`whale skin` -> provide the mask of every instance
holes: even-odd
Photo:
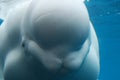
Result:
[[[29,3],[22,4],[17,6],[12,9],[5,19],[0,28],[0,68],[1,72],[0,73],[2,77],[2,80],[97,80],[97,79],[99,75],[100,68],[99,53],[99,47],[97,38],[96,33],[90,20],[89,17],[87,10],[83,2],[79,0],[34,0]]]

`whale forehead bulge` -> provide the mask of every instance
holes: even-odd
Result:
[[[46,0],[41,2],[37,2],[35,6],[32,5],[36,2],[33,1],[33,2],[30,6],[27,13],[26,12],[27,18],[26,16],[27,26],[24,27],[25,32],[28,32],[28,35],[33,36],[31,37],[39,43],[39,44],[44,46],[45,47],[52,47],[61,44],[67,44],[71,45],[82,44],[85,40],[89,33],[89,18],[88,13],[86,9],[86,8],[82,2],[79,3],[81,4],[77,4],[71,0],[68,2],[67,0],[63,1],[57,0],[58,1],[52,0],[53,1]],[[48,3],[50,4],[48,5],[44,5]],[[32,6],[32,10],[31,8]]]
[[[81,16],[77,15],[70,15],[68,14],[70,13],[66,14],[53,13],[51,14],[44,15],[37,19],[32,29],[33,31],[33,35],[36,40],[41,43],[49,44],[53,45],[51,44],[55,45],[53,44],[62,44],[60,43],[67,44],[65,43],[72,44],[76,44],[81,43],[85,40],[88,35],[89,31],[89,24],[87,23],[88,24],[83,23],[83,22],[79,17]]]

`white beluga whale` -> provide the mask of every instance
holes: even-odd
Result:
[[[99,73],[100,69],[99,58],[99,49],[97,37],[91,22],[86,8],[82,0],[34,0],[29,3],[24,3],[26,4],[19,5],[12,9],[5,19],[0,28],[0,64],[2,79],[5,80],[97,80]]]

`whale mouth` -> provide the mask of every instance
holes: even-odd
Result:
[[[64,74],[68,73],[72,71],[73,72],[79,69],[82,65],[85,59],[89,52],[89,48],[91,44],[92,43],[88,40],[90,39],[87,39],[82,46],[82,48],[80,48],[80,49],[76,51],[77,50],[72,51],[68,54],[61,54],[57,55],[57,53],[51,52],[52,50],[47,51],[41,48],[36,42],[31,40],[26,41],[22,42],[24,43],[23,47],[25,47],[25,51],[31,55],[35,58],[41,62],[39,63],[42,63],[45,68],[49,71],[52,71],[54,74],[54,72],[58,72],[58,70],[60,74],[61,74],[65,73]],[[60,56],[58,55],[64,55],[63,58],[63,59],[58,57]],[[61,51],[56,51],[58,52],[62,51],[60,50]],[[58,48],[57,50],[59,50]]]

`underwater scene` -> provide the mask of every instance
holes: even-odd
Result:
[[[120,50],[120,19],[119,21],[120,17],[120,0],[91,0],[87,2],[85,2],[87,6],[90,16],[90,18],[93,24],[97,34],[99,43],[100,51],[100,73],[99,80],[120,80]]]
[[[100,53],[100,74],[98,80],[120,80],[120,0],[85,0],[84,2],[88,10],[88,11],[90,18],[91,21],[94,27],[98,38]],[[4,17],[7,15],[8,7],[13,7],[11,6],[15,5],[20,3],[14,0],[10,0],[13,1],[9,3],[8,0],[0,0],[0,26],[4,21]],[[21,0],[21,2],[24,2],[24,0]],[[14,5],[10,6],[8,6],[12,4]],[[7,7],[7,8],[5,7],[6,5]],[[6,11],[3,10],[6,9]],[[5,4],[6,3],[8,4]]]

